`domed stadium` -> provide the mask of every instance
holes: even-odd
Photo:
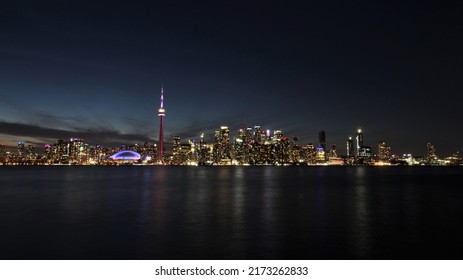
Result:
[[[137,161],[141,159],[141,155],[138,153],[133,151],[125,150],[123,151],[121,151],[109,157],[109,159],[117,161]]]

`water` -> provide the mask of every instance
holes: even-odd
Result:
[[[0,167],[0,259],[461,259],[463,218],[463,169],[447,167],[387,167],[383,168],[365,167],[167,167],[153,166],[102,167],[67,166],[63,167]]]

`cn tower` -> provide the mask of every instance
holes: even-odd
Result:
[[[158,115],[160,119],[160,123],[158,151],[158,161],[159,163],[163,163],[164,140],[164,122],[165,110],[163,106],[163,86],[161,86],[161,97],[160,101],[161,101],[159,110],[158,111]]]

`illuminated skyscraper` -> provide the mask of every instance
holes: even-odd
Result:
[[[315,163],[316,155],[316,151],[314,145],[311,143],[310,143],[303,148],[305,149],[304,160],[305,160],[307,164],[313,164]]]
[[[82,156],[84,148],[84,139],[78,138],[71,138],[69,142],[68,141],[69,149],[69,159],[72,163],[76,163],[81,164],[82,162]]]
[[[19,157],[24,156],[25,152],[25,146],[24,142],[18,142],[18,155],[21,156]]]
[[[220,131],[215,131],[214,156],[214,162],[217,164],[226,164],[230,163],[231,157],[230,151],[229,136],[229,128],[226,126],[221,126]]]
[[[174,136],[173,139],[173,154],[172,152],[173,158],[173,164],[176,165],[180,164],[180,151],[181,147],[180,142],[180,136]]]
[[[255,125],[254,128],[254,141],[255,143],[259,143],[261,142],[261,138],[262,132],[259,125]]]
[[[380,141],[378,144],[378,156],[379,160],[383,161],[387,161],[391,159],[391,150],[390,146],[386,145],[385,141]]]
[[[163,162],[164,141],[164,124],[165,110],[163,106],[163,87],[161,87],[161,100],[160,107],[158,111],[158,115],[160,119],[159,141],[158,149],[158,162],[161,163]]]
[[[358,129],[356,136],[356,153],[358,157],[360,154],[360,152],[364,144],[363,143],[363,134],[361,129]]]
[[[349,137],[347,141],[347,157],[354,157],[355,155],[354,151],[355,153],[354,145],[352,137]]]

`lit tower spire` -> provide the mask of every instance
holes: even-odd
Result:
[[[159,110],[158,111],[158,115],[160,118],[160,126],[159,135],[158,154],[158,163],[163,163],[164,140],[164,122],[165,110],[163,106],[163,86],[161,86],[161,97],[160,101],[161,101]]]

